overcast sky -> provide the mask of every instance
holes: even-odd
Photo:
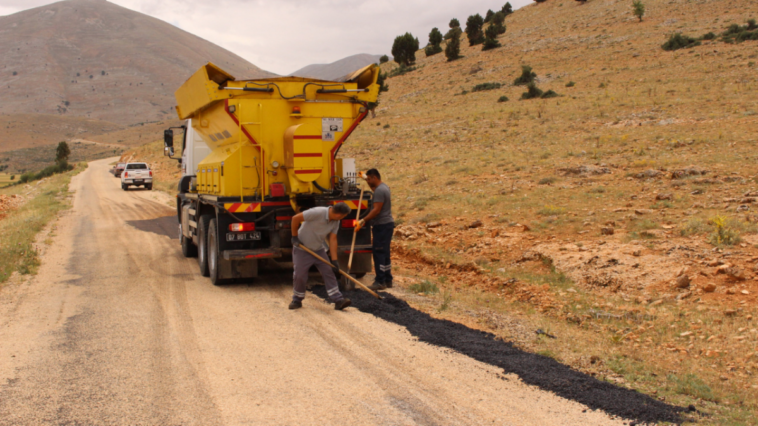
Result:
[[[450,18],[457,17],[463,26],[468,16],[477,13],[484,15],[488,9],[499,10],[507,0],[187,0],[108,0],[113,3],[163,20],[236,53],[261,68],[284,75],[313,63],[328,63],[357,53],[390,54],[394,37],[409,31],[418,38],[422,46],[427,43],[429,31],[435,26],[445,33]],[[0,16],[56,2],[51,0],[0,0]],[[534,0],[509,0],[515,9],[528,4]]]

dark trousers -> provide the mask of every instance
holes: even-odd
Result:
[[[373,242],[373,257],[376,277],[375,281],[382,284],[391,283],[393,280],[391,269],[391,262],[390,251],[391,243],[395,227],[394,223],[375,225],[372,228]]]
[[[292,253],[294,266],[293,277],[293,301],[301,301],[305,298],[308,278],[308,272],[311,266],[315,265],[323,277],[329,299],[335,302],[344,299],[339,289],[337,280],[331,267],[320,261],[310,254],[300,248],[295,248]],[[314,252],[326,260],[329,256],[325,248]]]

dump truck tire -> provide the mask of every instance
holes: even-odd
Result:
[[[220,273],[219,271],[220,251],[219,253],[218,232],[215,218],[210,221],[208,230],[207,251],[209,276],[213,285],[219,286],[225,283],[225,280],[219,278]]]
[[[185,258],[190,258],[198,256],[197,246],[195,246],[191,239],[189,239],[182,235],[181,237],[181,241],[182,253]]]
[[[201,216],[198,222],[198,262],[201,275],[207,277],[209,276],[208,259],[208,236],[209,224],[213,218],[213,215],[206,214]]]

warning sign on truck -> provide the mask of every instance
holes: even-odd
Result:
[[[322,118],[322,141],[335,141],[335,132],[343,132],[343,118]]]

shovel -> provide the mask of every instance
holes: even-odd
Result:
[[[340,270],[339,272],[344,276],[366,291],[368,292],[378,299],[383,299],[381,296],[367,287],[362,283],[344,271]],[[313,256],[317,259],[330,266],[334,266],[331,263],[303,245],[302,244],[297,247],[305,251]]]

